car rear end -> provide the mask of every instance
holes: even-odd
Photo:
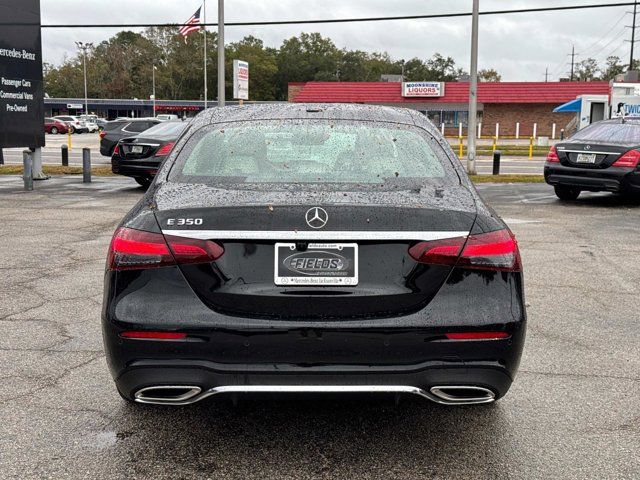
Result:
[[[640,172],[638,167],[640,162],[640,123],[636,120],[611,120],[594,124],[579,132],[567,142],[563,142],[551,147],[545,163],[544,174],[547,183],[556,187],[572,188],[578,191],[601,191],[633,193],[640,193]]]
[[[444,404],[488,403],[506,394],[517,370],[525,335],[522,271],[517,243],[504,223],[485,207],[453,161],[454,155],[432,127],[410,125],[322,119],[311,133],[298,129],[296,120],[274,124],[255,122],[206,126],[176,145],[176,151],[160,172],[160,179],[118,228],[111,243],[105,279],[103,326],[108,362],[122,396],[138,402],[180,405],[223,393],[360,392],[411,393]],[[393,165],[393,155],[407,159],[412,154],[431,164],[418,181],[406,178],[405,165]],[[269,166],[260,173],[252,172],[247,158],[267,148]],[[407,149],[411,135],[423,135],[430,148]],[[333,160],[322,169],[311,153],[321,150]],[[227,151],[228,163],[211,160]],[[349,165],[343,172],[329,171],[339,165]],[[344,146],[356,135],[353,151]],[[386,152],[377,160],[371,150]],[[357,144],[364,131],[364,150]]]
[[[111,161],[113,173],[136,178],[152,179],[157,172],[159,167],[171,152],[177,140],[188,124],[181,122],[165,122],[151,128],[140,134],[132,137],[122,138],[114,149]]]

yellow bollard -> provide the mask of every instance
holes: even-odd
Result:
[[[497,149],[497,137],[494,137],[493,139],[492,152],[495,152]]]
[[[69,127],[67,130],[67,142],[68,150],[70,151],[72,147],[71,136],[71,131]]]
[[[529,156],[529,160],[532,160],[533,156],[533,150],[534,138],[530,136]]]
[[[463,157],[463,137],[461,136],[459,136],[459,158],[462,159]]]

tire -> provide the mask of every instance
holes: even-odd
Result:
[[[74,134],[75,132],[75,128],[73,126],[69,126],[69,130],[70,134]]]
[[[145,189],[149,187],[151,183],[151,179],[143,177],[134,177],[135,181],[140,185],[145,188]]]
[[[58,133],[58,129],[56,127],[52,127],[49,132],[50,134],[54,134],[54,135]]]
[[[561,200],[569,201],[577,199],[581,192],[579,189],[560,185],[556,185],[554,188],[556,196]]]

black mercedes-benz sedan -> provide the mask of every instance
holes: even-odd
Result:
[[[481,200],[451,148],[425,116],[411,110],[376,106],[316,104],[286,104],[215,108],[200,113],[174,147],[142,199],[117,227],[110,245],[105,274],[103,331],[108,363],[120,394],[129,401],[180,406],[218,395],[322,393],[407,393],[448,405],[490,403],[506,394],[516,374],[525,337],[522,266],[516,239],[502,220]]]
[[[638,167],[640,156],[640,119],[627,119],[619,118],[594,123],[577,132],[568,140],[551,147],[544,166],[544,175],[546,182],[554,187],[556,195],[563,200],[576,200],[582,191],[605,191],[635,195],[640,194],[640,171]]]
[[[177,140],[187,127],[189,122],[175,121],[168,121],[156,125],[137,135],[121,139],[114,149],[111,160],[112,172],[118,174],[131,177],[139,184],[145,187],[149,186],[161,163],[167,157]]]

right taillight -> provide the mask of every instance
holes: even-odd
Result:
[[[466,268],[517,272],[521,270],[521,261],[518,246],[514,236],[508,229],[504,229],[487,233],[471,235],[467,238],[459,237],[444,240],[421,242],[411,247],[408,252],[417,262],[436,265],[448,265]]]
[[[160,233],[147,232],[123,227],[116,231],[110,244],[107,263],[108,268],[112,270],[145,269],[181,264],[208,263],[213,262],[223,254],[224,250],[222,246],[212,241],[194,239],[172,236],[164,236]]]
[[[546,161],[550,163],[559,163],[559,158],[557,152],[557,150],[555,146],[551,146],[547,156]]]
[[[634,168],[637,167],[640,160],[640,152],[634,149],[625,153],[616,160],[611,166],[615,167]]]

